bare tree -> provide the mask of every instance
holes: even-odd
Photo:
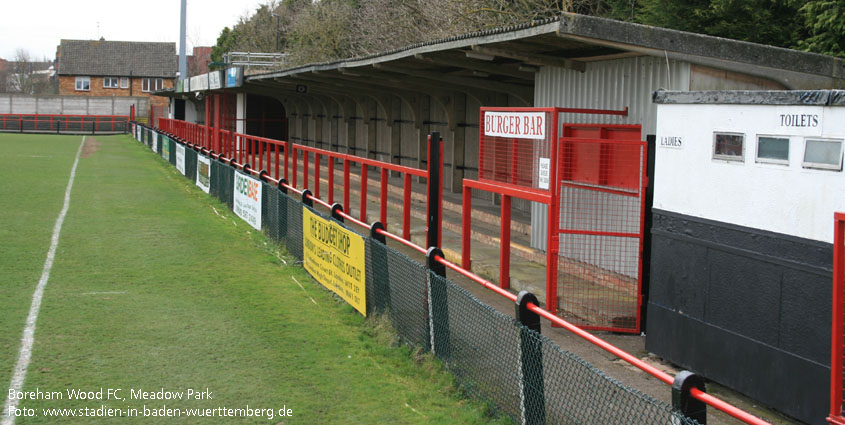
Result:
[[[44,58],[40,61],[33,61],[29,52],[24,49],[20,48],[16,50],[15,61],[11,63],[5,80],[7,92],[17,92],[30,95],[51,94],[55,92],[53,84],[50,83],[49,67],[51,63],[50,59]]]

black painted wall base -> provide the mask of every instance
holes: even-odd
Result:
[[[653,210],[651,272],[647,312],[646,349],[674,363],[736,390],[807,423],[824,425],[828,407],[831,271],[832,245],[824,243],[657,210]]]

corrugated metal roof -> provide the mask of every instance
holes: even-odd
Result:
[[[146,77],[160,77],[171,78],[175,77],[177,68],[176,57],[176,44],[172,42],[137,42],[94,40],[61,40],[59,62],[59,75],[125,76]]]
[[[416,43],[391,50],[363,56],[359,57],[347,58],[331,61],[312,63],[284,70],[285,73],[293,74],[300,70],[310,69],[316,67],[322,67],[342,64],[353,61],[361,61],[394,55],[400,53],[434,45],[445,44],[451,42],[512,32],[549,24],[560,21],[560,17],[552,17],[550,18],[542,19],[516,25],[490,29],[458,35],[446,38],[437,39]],[[249,77],[257,77],[278,74],[276,70],[275,72],[270,72],[255,74]]]

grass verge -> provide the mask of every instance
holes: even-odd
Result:
[[[365,319],[315,284],[301,267],[284,266],[271,241],[255,231],[143,147],[126,136],[98,137],[99,149],[80,162],[69,211],[38,322],[34,352],[24,390],[50,391],[120,389],[119,400],[27,400],[20,405],[37,413],[36,417],[19,419],[18,423],[113,423],[115,418],[47,418],[41,413],[47,408],[94,409],[104,406],[126,412],[177,408],[182,416],[164,419],[139,416],[120,420],[129,423],[490,423],[485,405],[462,398],[449,375],[436,362],[396,343],[383,321]],[[132,391],[211,391],[212,400],[132,400]],[[274,416],[197,418],[185,416],[188,409],[242,409],[274,409]],[[278,408],[292,409],[292,417],[278,417]],[[55,202],[54,220],[61,202],[62,184]],[[12,333],[19,338],[23,314]],[[21,180],[16,174],[3,184]],[[43,202],[52,194],[45,191]]]

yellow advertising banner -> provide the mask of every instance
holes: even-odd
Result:
[[[365,264],[365,246],[363,237],[313,213],[307,207],[303,206],[303,260],[305,269],[320,283],[337,294],[366,317]]]

